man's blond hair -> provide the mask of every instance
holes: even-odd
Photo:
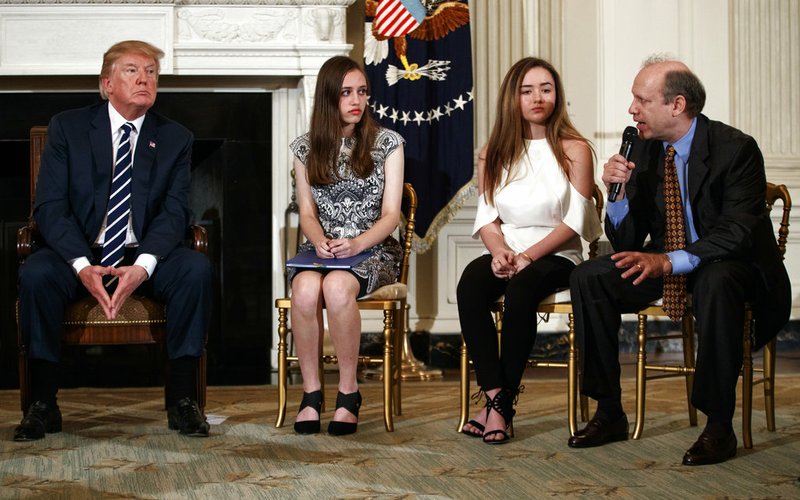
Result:
[[[109,99],[103,87],[103,78],[109,78],[113,69],[114,65],[122,56],[130,54],[138,54],[153,59],[156,65],[156,69],[157,75],[160,71],[160,59],[164,56],[164,52],[160,49],[146,42],[135,40],[127,40],[115,44],[106,51],[103,57],[103,62],[99,79],[99,88],[102,99]]]

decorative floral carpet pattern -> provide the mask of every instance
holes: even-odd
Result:
[[[207,439],[187,439],[167,429],[161,389],[73,389],[60,392],[60,404],[64,417],[64,430],[32,443],[11,442],[13,429],[20,419],[18,391],[0,391],[0,498],[132,498],[165,499],[202,498],[218,499],[299,498],[389,499],[548,498],[800,498],[800,376],[780,376],[777,382],[777,432],[766,431],[760,394],[756,392],[752,451],[740,446],[736,458],[717,466],[685,467],[679,461],[702,429],[689,427],[681,382],[664,380],[648,384],[648,412],[643,439],[578,451],[566,447],[565,381],[530,379],[521,397],[511,443],[492,447],[456,432],[458,385],[454,382],[405,383],[402,416],[397,417],[393,434],[384,431],[379,384],[363,384],[364,403],[358,433],[345,437],[294,435],[291,423],[302,393],[300,386],[290,387],[288,424],[276,430],[277,391],[276,386],[210,387],[207,413],[227,417]],[[323,415],[323,431],[332,414],[336,387],[326,388],[328,409]],[[625,381],[624,395],[633,398],[632,381]],[[624,400],[630,417],[633,413],[633,400]],[[736,427],[742,425],[737,411]]]

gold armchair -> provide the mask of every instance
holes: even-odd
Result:
[[[690,425],[697,426],[697,411],[691,403],[695,366],[694,321],[690,308],[683,316],[681,333],[647,337],[647,317],[652,316],[665,316],[660,299],[638,313],[638,343],[636,381],[636,422],[632,439],[639,439],[643,433],[646,396],[646,380],[681,376],[685,378]],[[746,304],[743,332],[744,352],[742,374],[742,414],[743,440],[745,448],[752,448],[752,432],[751,427],[753,386],[760,383],[764,385],[764,396],[767,427],[769,431],[775,431],[774,400],[774,388],[775,352],[776,342],[774,338],[764,347],[763,368],[758,370],[753,369],[751,340],[752,308]],[[777,241],[781,255],[785,255],[788,234],[789,220],[792,203],[790,193],[785,185],[777,185],[767,182],[766,207],[771,211],[776,201],[780,200],[783,206],[781,221],[778,228]],[[646,344],[647,340],[662,340],[665,339],[681,339],[683,348],[684,364],[647,364]],[[760,371],[764,374],[761,379],[753,381],[754,371]],[[656,371],[667,374],[650,376],[647,371]],[[687,298],[687,306],[691,304],[691,300]]]
[[[164,344],[166,337],[166,318],[164,305],[146,297],[133,295],[127,300],[114,320],[108,320],[96,300],[91,296],[72,303],[66,310],[63,325],[65,330],[61,345],[78,346],[149,344]],[[28,348],[22,334],[19,321],[19,300],[16,301],[16,310],[21,409],[24,413],[31,404],[30,383],[28,376]],[[33,205],[42,153],[47,139],[47,126],[35,126],[30,130],[30,182],[31,210]],[[35,225],[33,221],[17,232],[17,255],[22,260],[30,255],[38,235]],[[198,404],[202,412],[206,402],[206,353],[204,349],[198,368],[197,384]],[[207,250],[207,237],[205,229],[199,226],[190,226],[188,238],[193,249],[205,254]]]

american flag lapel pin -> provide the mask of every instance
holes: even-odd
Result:
[[[156,143],[153,141],[149,141],[149,148],[154,149],[156,148]]]

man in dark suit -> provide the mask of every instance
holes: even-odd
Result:
[[[789,279],[780,257],[765,202],[766,180],[762,155],[755,140],[738,130],[700,114],[705,103],[705,91],[699,79],[681,62],[656,57],[647,60],[632,85],[633,102],[628,110],[637,124],[639,136],[630,161],[616,154],[605,164],[602,178],[607,187],[616,182],[622,185],[617,201],[608,203],[605,232],[617,253],[582,263],[571,275],[571,292],[582,363],[582,393],[598,401],[597,411],[586,427],[568,440],[571,447],[590,447],[628,438],[628,421],[622,409],[618,349],[619,313],[633,313],[664,294],[664,282],[676,280],[668,275],[685,275],[698,335],[698,347],[692,403],[709,417],[701,436],[683,456],[684,465],[699,465],[722,462],[736,454],[737,442],[732,426],[738,378],[743,359],[744,302],[755,301],[755,347],[761,347],[788,322],[791,300]],[[667,231],[665,197],[665,161],[668,152],[673,159],[681,198],[674,203],[682,209],[680,230]],[[683,233],[685,241],[673,250],[665,242],[669,234]]]
[[[182,245],[189,218],[190,164],[193,136],[186,128],[149,110],[155,102],[162,50],[144,42],[126,41],[113,45],[105,54],[99,81],[101,96],[109,102],[60,113],[50,121],[46,146],[42,156],[33,216],[44,242],[19,269],[20,325],[28,343],[32,403],[14,434],[15,441],[35,440],[61,430],[61,414],[56,401],[63,317],[66,304],[88,293],[95,297],[109,319],[115,318],[124,302],[135,290],[156,297],[167,304],[167,351],[170,361],[170,385],[167,390],[168,426],[190,436],[208,436],[209,426],[197,405],[196,377],[210,315],[211,303],[211,265],[205,256]]]

